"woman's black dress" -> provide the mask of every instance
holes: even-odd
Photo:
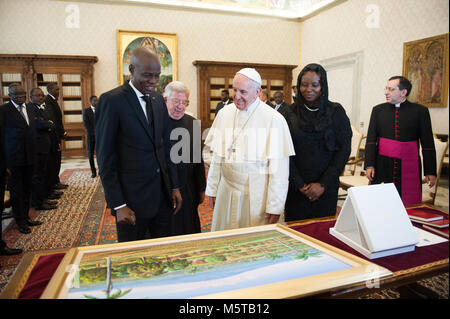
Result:
[[[328,102],[323,106],[327,109],[319,113],[310,111],[302,104],[293,104],[284,115],[289,126],[296,154],[290,158],[290,169],[289,188],[285,208],[285,217],[286,221],[314,218],[335,215],[336,211],[339,183],[339,177],[345,166],[350,154],[352,132],[349,120],[342,106],[338,103]],[[314,182],[320,183],[326,188],[320,199],[312,202],[298,190],[305,185]]]

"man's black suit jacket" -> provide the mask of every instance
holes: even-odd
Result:
[[[112,208],[125,204],[135,212],[137,218],[152,218],[157,214],[160,202],[166,199],[172,206],[171,189],[179,188],[176,167],[170,160],[170,151],[172,144],[170,140],[171,126],[167,108],[163,98],[159,93],[150,93],[150,99],[152,103],[154,130],[150,127],[135,92],[127,82],[125,84],[101,95],[96,108],[95,121],[96,151],[100,177],[103,185],[108,206]]]
[[[277,110],[277,111],[283,115],[287,112],[287,108],[289,107],[289,103],[288,105],[287,103],[283,101],[280,106]],[[273,105],[274,109],[275,109],[276,105]]]
[[[35,113],[35,151],[38,153],[46,154],[50,152],[52,143],[51,142],[51,132],[53,125],[49,121],[45,114],[44,110],[39,109],[39,106],[31,102],[27,103],[27,107],[34,109]]]
[[[35,123],[37,116],[33,107],[26,105],[26,109],[29,121],[29,126],[12,102],[8,102],[0,107],[4,120],[5,143],[6,157],[6,163],[8,168],[13,166],[32,165],[35,159]]]
[[[4,195],[5,187],[6,179],[5,181],[6,175],[6,159],[5,148],[4,131],[4,127],[3,114],[0,110],[0,216],[3,211],[4,207]],[[0,243],[1,247],[3,247],[2,234],[2,223],[0,219]]]
[[[94,113],[91,107],[90,106],[83,110],[83,123],[86,129],[87,133],[87,137],[91,139],[95,140],[95,122]]]
[[[45,98],[46,112],[51,116],[50,120],[54,122],[55,126],[56,133],[58,138],[59,143],[64,136],[65,131],[63,123],[62,114],[61,109],[57,101],[58,100],[53,99],[49,94]]]
[[[215,116],[217,116],[218,112],[226,105],[233,103],[233,100],[229,99],[226,103],[222,101],[217,104],[215,112]]]
[[[0,183],[4,183],[4,179],[6,171],[6,159],[5,146],[4,125],[4,116],[2,111],[0,109]],[[3,199],[3,197],[0,198]]]

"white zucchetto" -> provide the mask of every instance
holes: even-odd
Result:
[[[241,74],[247,77],[256,82],[260,85],[262,84],[262,82],[260,74],[253,68],[244,68],[237,72],[237,74]]]

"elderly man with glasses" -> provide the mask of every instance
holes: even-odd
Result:
[[[172,235],[181,235],[201,232],[201,227],[197,207],[204,201],[206,183],[204,163],[201,154],[201,145],[200,122],[193,117],[185,113],[186,109],[189,104],[189,91],[185,84],[179,81],[175,81],[168,84],[165,88],[164,96],[172,126],[172,130],[171,139],[176,141],[171,151],[171,160],[177,165],[177,169],[180,189],[183,200],[181,209],[177,214],[172,216]]]

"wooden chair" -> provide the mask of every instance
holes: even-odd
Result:
[[[353,125],[351,126],[353,135],[352,134],[351,147],[351,152],[349,158],[345,167],[344,170],[341,175],[344,176],[354,176],[356,171],[357,164],[363,161],[365,157],[360,157],[361,146],[362,142],[365,138],[365,137],[362,132],[358,130]]]
[[[358,163],[364,161],[364,157],[360,157],[361,148],[362,142],[366,137],[352,125],[352,130],[353,134],[352,139],[351,153],[344,170],[340,177],[340,188],[346,191],[349,187],[356,186],[368,185],[369,182],[363,171],[359,174],[356,173]],[[343,199],[346,197],[346,193],[342,195],[339,195],[338,199]]]
[[[434,140],[436,152],[436,158],[437,166],[436,164],[437,171],[436,182],[434,186],[430,188],[425,182],[423,179],[422,190],[422,202],[429,204],[434,205],[438,188],[444,160],[446,152],[447,152],[449,147],[448,142],[443,142],[435,136]],[[423,164],[422,166],[422,177],[423,175]]]
[[[341,188],[346,191],[348,188],[356,186],[364,186],[369,185],[369,181],[367,177],[364,175],[355,175],[351,176],[340,176],[340,188]]]

